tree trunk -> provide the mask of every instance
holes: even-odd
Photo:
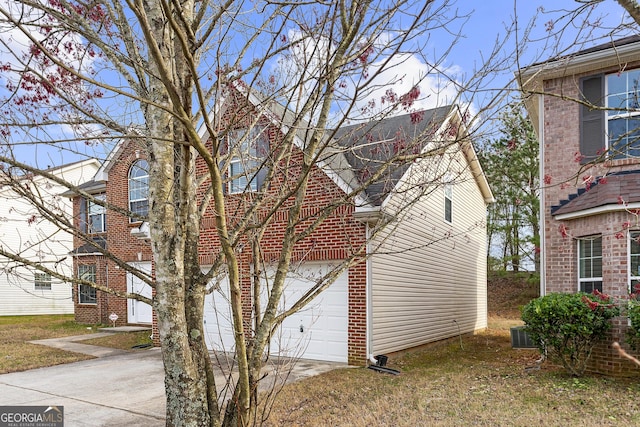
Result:
[[[148,23],[146,37],[149,42],[149,63],[158,79],[149,79],[149,92],[154,103],[143,106],[147,127],[149,161],[149,218],[152,249],[155,263],[156,289],[154,305],[157,315],[165,375],[166,407],[166,426],[219,426],[219,415],[211,365],[203,334],[204,284],[200,282],[201,274],[197,265],[197,252],[199,232],[195,202],[196,189],[193,180],[194,161],[187,143],[183,143],[186,133],[184,126],[176,117],[180,115],[180,108],[189,108],[192,82],[185,67],[166,68],[166,64],[185,64],[182,48],[175,46],[171,27],[166,25],[166,13],[159,2],[144,2],[144,11],[140,11],[140,17]],[[172,81],[176,84],[168,88],[167,81]],[[182,13],[190,13],[186,4]]]

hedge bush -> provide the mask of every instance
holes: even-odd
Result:
[[[640,347],[640,302],[637,298],[637,295],[632,295],[628,304],[627,314],[630,322],[630,327],[627,333],[627,342],[629,343],[633,350],[638,350]]]
[[[605,337],[607,332],[611,327],[611,318],[620,315],[620,309],[608,295],[595,291],[593,294],[581,293],[570,294],[564,293],[554,293],[532,300],[523,308],[522,319],[526,325],[525,330],[541,352],[554,361],[561,363],[564,368],[574,376],[580,376],[584,374],[593,349],[597,342]]]

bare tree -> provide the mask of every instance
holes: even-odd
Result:
[[[247,425],[260,422],[257,412],[257,388],[266,350],[276,330],[285,318],[308,304],[344,271],[382,248],[367,248],[374,236],[383,239],[415,201],[469,172],[456,157],[470,150],[467,126],[473,122],[466,111],[448,107],[440,113],[457,118],[444,124],[424,118],[424,102],[433,100],[433,106],[458,101],[458,87],[444,100],[447,84],[462,85],[443,65],[447,49],[434,58],[424,54],[422,37],[433,31],[458,33],[456,11],[446,2],[269,2],[149,1],[101,2],[28,0],[0,5],[0,27],[6,85],[1,126],[6,143],[2,157],[4,185],[15,187],[36,207],[41,216],[154,289],[154,298],[117,291],[83,277],[68,277],[3,246],[0,254],[13,262],[30,266],[65,281],[154,304],[164,362],[167,397],[167,425]],[[136,145],[149,164],[149,217],[96,196],[19,157],[20,145],[44,144],[80,154],[87,148],[124,143]],[[342,261],[285,311],[279,311],[285,279],[293,264],[313,248],[313,233],[357,206],[363,194],[375,184],[389,192],[399,172],[424,159],[430,160],[416,180],[404,183],[398,204],[372,228],[369,240],[347,236]],[[68,188],[71,193],[120,216],[147,221],[155,268],[153,278],[127,263],[61,213],[49,208],[25,182],[25,177],[42,176]],[[221,274],[229,284],[238,376],[229,402],[221,402],[203,332],[204,297]],[[332,194],[326,202],[309,205],[311,184],[321,170],[318,165],[330,165],[333,170],[354,176],[345,192]],[[423,122],[417,134],[391,137],[373,124],[399,112],[407,113],[414,124]],[[355,143],[354,131],[393,140],[384,153]],[[248,260],[252,265],[253,301],[243,293],[240,275]],[[276,223],[279,227],[281,246],[274,251],[264,246],[264,233]],[[404,67],[417,57],[426,65],[426,71],[409,83]],[[442,90],[424,94],[419,87],[435,76],[443,81]],[[203,218],[214,221],[208,247],[203,245]],[[227,193],[251,189],[231,203]],[[199,258],[205,250],[210,260],[204,270]],[[489,75],[490,67],[483,65],[476,76]],[[263,290],[268,268],[275,273]],[[470,78],[463,86],[470,89],[479,84]],[[282,133],[275,137],[270,129],[275,123]],[[247,305],[251,306],[251,321],[246,320]],[[487,62],[500,53],[497,48]]]

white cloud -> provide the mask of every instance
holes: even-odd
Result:
[[[346,105],[346,100],[356,98],[352,109],[348,116],[350,120],[365,120],[382,113],[394,115],[403,114],[409,112],[430,109],[454,103],[458,97],[458,90],[451,77],[460,72],[459,68],[454,66],[445,70],[435,71],[431,65],[425,63],[416,54],[397,54],[390,58],[382,58],[370,65],[366,73],[357,80],[348,81],[344,87],[341,96],[345,101],[341,102],[343,109]],[[364,90],[357,87],[370,77],[371,79]],[[400,102],[410,94],[410,102]]]
[[[410,112],[430,109],[458,102],[459,92],[455,77],[462,72],[457,65],[435,70],[433,66],[422,61],[419,55],[406,53],[385,57],[384,44],[393,43],[391,34],[382,34],[376,46],[376,59],[362,70],[362,64],[355,64],[352,70],[347,70],[335,89],[336,102],[332,111],[331,123],[339,123],[346,114],[348,122],[370,120],[377,115],[398,115]],[[317,40],[295,31],[289,31],[289,40],[296,46],[279,58],[272,71],[277,78],[278,84],[285,88],[284,97],[292,111],[306,101],[321,69],[330,54],[328,41],[323,39]],[[410,103],[398,102],[410,93],[414,95],[419,93]]]

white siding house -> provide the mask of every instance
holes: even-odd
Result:
[[[380,191],[380,187],[367,189],[367,196],[372,200],[379,200],[379,210],[392,219],[381,231],[370,225],[373,238],[369,244],[367,267],[368,354],[373,355],[390,353],[487,328],[487,276],[486,205],[493,202],[493,196],[456,107],[426,111],[424,123],[403,121],[403,117],[392,118],[378,124],[378,133],[357,129],[368,147],[391,142],[402,128],[405,135],[429,135],[430,125],[440,125],[423,147],[422,157],[405,170],[392,172],[389,181],[393,186],[390,191]],[[374,149],[370,149],[362,158],[375,157]],[[350,157],[351,162],[357,165],[358,158]]]
[[[486,258],[485,199],[468,167],[451,174],[451,182],[436,187],[430,195],[421,198],[404,213],[390,234],[383,233],[373,245],[381,247],[371,258],[372,342],[372,353],[377,354],[392,352],[487,327],[486,270]],[[453,168],[467,163],[450,162]],[[459,151],[455,156],[461,158]],[[447,173],[438,175],[448,177]]]
[[[26,200],[9,187],[0,188],[0,245],[10,253],[17,253],[33,262],[37,262],[68,276],[72,275],[72,260],[68,255],[72,248],[72,235],[60,231],[55,225],[48,221]],[[68,314],[73,312],[72,285],[33,269],[15,266],[9,259],[0,257],[0,315]],[[48,207],[71,218],[72,212],[71,202],[60,194],[68,188],[42,177],[34,177],[29,184],[38,191]],[[48,172],[75,185],[79,185],[93,178],[99,166],[99,161],[92,159],[52,168]]]

